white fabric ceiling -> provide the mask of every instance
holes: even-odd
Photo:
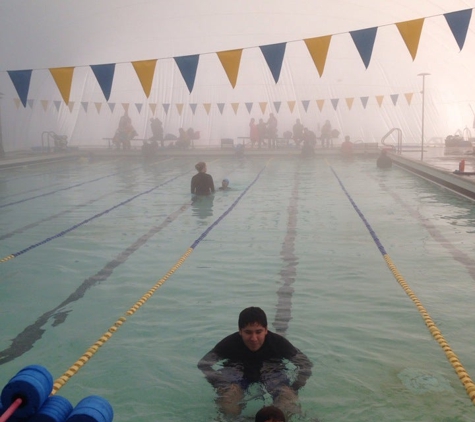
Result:
[[[472,81],[475,64],[475,36],[473,18],[461,52],[443,15],[449,12],[474,8],[475,2],[462,0],[292,0],[239,0],[175,0],[171,1],[93,0],[18,0],[0,2],[0,90],[4,95],[0,104],[4,146],[7,151],[41,145],[41,132],[50,131],[67,135],[72,145],[105,145],[101,138],[113,136],[125,104],[129,104],[129,113],[140,138],[150,137],[149,119],[154,116],[163,120],[166,132],[177,134],[179,128],[192,126],[201,133],[200,144],[217,144],[220,138],[247,136],[249,118],[266,118],[273,111],[279,121],[279,134],[290,129],[297,117],[316,133],[327,118],[344,135],[370,142],[377,142],[394,126],[402,129],[404,143],[418,143],[421,138],[422,72],[431,73],[426,78],[425,139],[442,138],[466,127],[472,128],[475,87]],[[75,106],[54,107],[53,102],[62,99],[48,68],[75,66],[70,98]],[[413,61],[394,23],[425,18],[417,55]],[[370,64],[366,69],[348,31],[379,27]],[[324,72],[320,78],[303,39],[333,34]],[[258,46],[287,42],[280,80],[276,84]],[[233,90],[215,52],[244,48],[236,86]],[[18,95],[6,71],[33,69],[27,107],[18,106]],[[158,59],[151,92],[147,99],[130,61]],[[110,99],[107,103],[89,65],[117,63]],[[198,53],[200,58],[193,91],[189,92],[173,58]],[[370,97],[365,108],[359,100],[363,97]],[[404,96],[408,93],[414,93],[410,105]],[[331,99],[339,99],[337,108],[332,106]],[[326,101],[321,111],[316,100]],[[252,112],[246,109],[245,103],[253,103]],[[345,101],[354,98],[351,110]],[[195,113],[190,108],[190,104],[198,104]],[[212,104],[208,113],[202,104]],[[296,107],[291,111],[288,104],[293,101]],[[267,102],[265,112],[258,106]],[[375,96],[384,96],[380,105]],[[183,105],[182,113],[178,112],[177,104]],[[281,103],[279,111],[275,110],[275,103]],[[219,110],[216,104],[224,104],[224,109]],[[394,105],[390,95],[398,97]],[[306,111],[302,101],[309,101]],[[236,111],[230,104],[240,104]],[[154,112],[149,105],[157,104]],[[162,107],[169,104],[168,112]]]

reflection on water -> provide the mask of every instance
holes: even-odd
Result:
[[[207,196],[194,196],[192,202],[192,215],[197,216],[199,220],[206,220],[207,217],[211,217],[213,214],[213,207],[214,195]],[[204,221],[201,223],[205,223]]]

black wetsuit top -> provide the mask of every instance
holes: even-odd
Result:
[[[260,382],[264,372],[272,366],[272,370],[285,371],[285,365],[284,359],[289,361],[297,367],[297,375],[291,387],[296,390],[304,386],[311,373],[312,364],[306,355],[296,348],[286,339],[278,334],[268,331],[264,343],[260,349],[254,352],[245,345],[239,332],[233,333],[222,340],[209,352],[202,358],[198,364],[198,368],[204,373],[207,379],[213,386],[217,388],[222,385],[229,384],[229,380],[225,379],[223,373],[212,368],[216,363],[220,362],[223,367],[233,367],[239,369],[242,373],[243,378],[250,382]]]
[[[214,184],[212,176],[206,173],[200,172],[192,177],[191,182],[191,193],[198,195],[208,195],[215,192]]]

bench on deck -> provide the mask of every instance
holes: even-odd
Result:
[[[221,148],[234,148],[234,140],[231,138],[222,138],[221,141]]]

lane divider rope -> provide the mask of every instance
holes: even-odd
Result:
[[[451,348],[434,322],[425,308],[399,272],[384,248],[373,229],[348,192],[337,174],[331,166],[329,166],[334,175],[338,181],[342,189],[357,213],[362,220],[381,253],[388,267],[397,281],[414,304],[418,310],[431,334],[443,350],[449,362],[452,366],[465,389],[471,401],[475,406],[475,385],[460,361],[458,357]]]
[[[35,248],[40,246],[50,241],[63,236],[68,233],[90,222],[95,219],[100,217],[106,214],[115,209],[128,203],[143,195],[147,194],[183,176],[190,172],[187,172],[176,176],[152,188],[140,193],[135,195],[128,199],[89,218],[73,226],[43,240],[24,249],[14,253],[6,256],[0,259],[0,264],[8,261],[18,256],[30,251]]]
[[[249,190],[257,181],[269,163],[267,163],[259,172],[256,177],[224,213],[207,228],[193,243],[187,250],[161,279],[156,282],[153,287],[149,290],[122,316],[91,346],[85,352],[65,373],[55,380],[51,394],[54,395],[70,380],[97,352],[127,320],[127,317],[131,316],[152,297],[156,290],[162,286],[165,282],[185,261],[202,240],[208,235],[211,230],[225,218]]]

